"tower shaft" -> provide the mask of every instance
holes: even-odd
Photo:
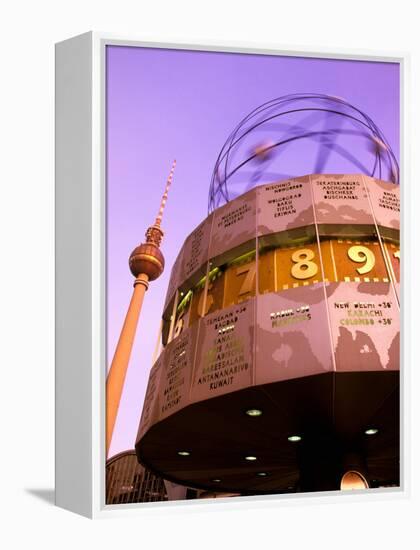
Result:
[[[138,321],[149,279],[146,274],[140,274],[135,280],[133,293],[121,332],[108,375],[106,385],[106,452],[108,456],[110,446],[126,375],[128,365],[137,329]]]

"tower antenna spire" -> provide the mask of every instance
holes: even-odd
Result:
[[[153,225],[146,230],[146,242],[141,244],[134,249],[129,258],[129,266],[134,279],[134,290],[107,378],[106,389],[106,451],[108,455],[113,433],[130,357],[145,293],[149,286],[149,282],[158,278],[163,272],[165,263],[163,255],[160,250],[160,246],[164,233],[160,226],[170,186],[172,182],[176,163],[174,159],[161,201],[157,217]]]
[[[155,225],[160,226],[162,220],[163,214],[167,199],[169,189],[173,180],[173,177],[176,165],[176,158],[173,162],[169,175],[167,179],[165,190],[162,196],[161,202],[158,214],[155,221]]]

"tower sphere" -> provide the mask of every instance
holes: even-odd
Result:
[[[163,255],[157,245],[151,242],[147,242],[142,244],[134,249],[129,258],[129,266],[133,276],[137,277],[142,273],[146,274],[151,281],[157,279],[161,274],[163,272],[165,263]]]

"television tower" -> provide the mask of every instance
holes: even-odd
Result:
[[[148,228],[145,235],[146,242],[135,248],[129,258],[129,265],[131,272],[135,278],[133,293],[106,381],[106,455],[108,455],[125,379],[140,313],[145,293],[149,286],[149,282],[158,278],[164,270],[164,259],[160,246],[164,233],[161,227],[161,223],[169,188],[172,182],[176,161],[174,160],[161,201],[159,212],[153,225]]]

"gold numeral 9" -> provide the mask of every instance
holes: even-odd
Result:
[[[307,279],[312,277],[317,274],[318,270],[317,264],[312,261],[315,256],[315,254],[312,250],[308,249],[302,249],[295,251],[292,255],[292,261],[296,264],[292,266],[291,272],[292,276],[297,279]]]
[[[348,255],[351,260],[355,262],[362,263],[366,263],[361,267],[356,269],[359,274],[365,274],[371,271],[375,265],[375,256],[373,252],[369,248],[362,246],[353,246],[348,249]]]

